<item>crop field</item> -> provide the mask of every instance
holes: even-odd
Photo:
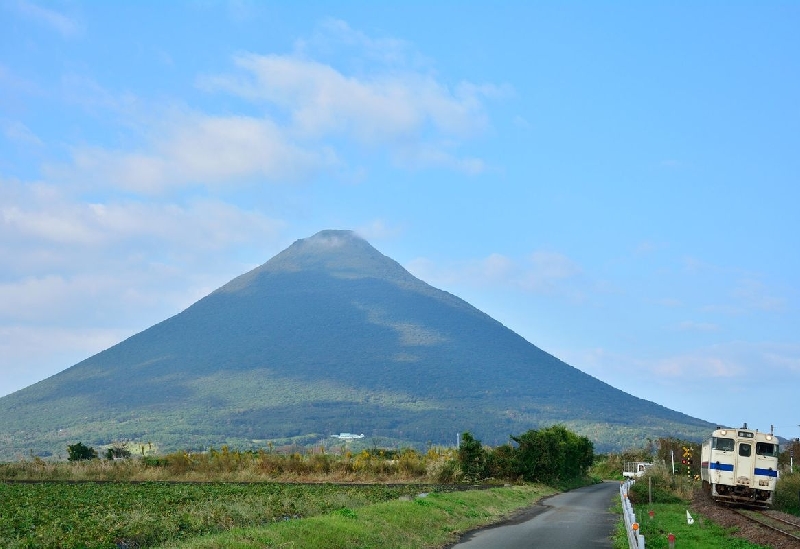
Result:
[[[336,511],[345,512],[367,505],[431,490],[431,486],[340,485],[326,484],[309,485],[268,483],[241,484],[221,483],[105,483],[87,482],[0,483],[0,548],[110,548],[139,549],[229,530],[238,527],[253,527],[300,518],[316,516]]]

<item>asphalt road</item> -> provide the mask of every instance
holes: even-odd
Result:
[[[587,548],[612,548],[611,535],[618,517],[609,511],[615,497],[619,497],[619,482],[606,482],[601,484],[581,488],[545,499],[513,520],[493,527],[466,534],[452,549],[564,549]]]

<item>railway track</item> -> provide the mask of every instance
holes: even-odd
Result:
[[[735,513],[751,521],[780,535],[793,540],[800,546],[800,518],[796,521],[788,520],[782,517],[776,516],[775,512],[737,509],[733,509]]]

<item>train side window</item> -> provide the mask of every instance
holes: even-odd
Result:
[[[740,443],[739,448],[739,455],[743,457],[749,457],[751,454],[751,446],[750,444]]]
[[[756,445],[756,454],[764,456],[774,457],[778,456],[777,445],[769,443],[759,442]]]
[[[714,442],[713,446],[715,450],[724,451],[734,451],[734,440],[730,438],[714,438]]]

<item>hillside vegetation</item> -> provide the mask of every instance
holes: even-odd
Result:
[[[424,447],[429,444],[452,444],[457,433],[468,429],[491,446],[505,443],[509,434],[560,423],[591,439],[598,448],[624,448],[642,443],[646,437],[667,436],[701,439],[712,425],[624,393],[556,359],[459,298],[428,285],[348,231],[327,231],[297,242],[260,267],[237,278],[180,313],[48,379],[0,399],[0,459],[21,459],[30,454],[58,457],[69,443],[79,440],[97,447],[124,440],[139,444],[153,443],[163,450],[200,450],[224,445],[244,449],[291,443],[319,445],[336,432],[364,433],[384,445]]]

